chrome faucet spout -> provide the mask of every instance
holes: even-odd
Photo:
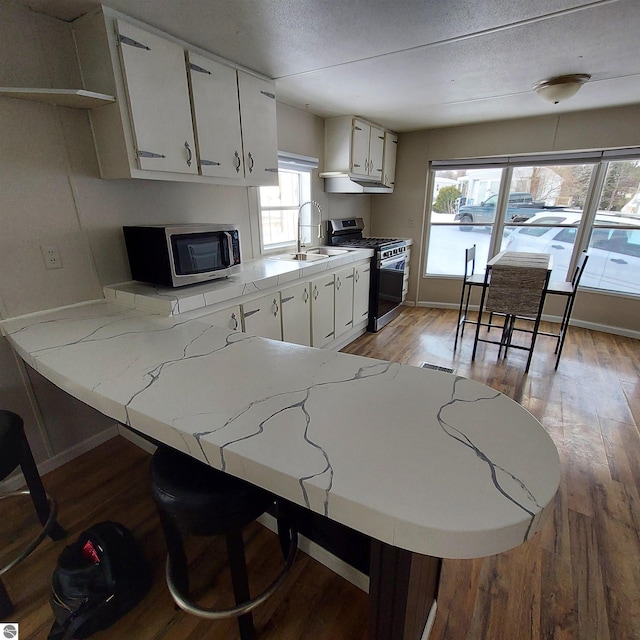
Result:
[[[297,248],[297,252],[300,253],[303,245],[302,242],[302,227],[314,228],[317,226],[312,224],[303,226],[301,214],[303,208],[307,205],[311,205],[315,206],[319,214],[319,219],[317,227],[318,229],[318,238],[324,238],[322,223],[322,210],[319,202],[313,201],[307,201],[301,204],[298,209],[298,229]],[[313,222],[313,213],[310,221]]]

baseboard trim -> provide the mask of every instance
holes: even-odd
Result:
[[[569,324],[572,326],[617,335],[634,339],[640,339],[640,331],[585,321],[573,318]],[[458,310],[459,306],[457,303],[443,303],[422,301],[417,303],[416,307],[427,308],[433,308]],[[543,314],[542,320],[559,324],[562,317]],[[478,312],[478,305],[470,305],[468,310]]]
[[[91,437],[56,455],[42,462],[37,465],[39,473],[42,476],[100,445],[118,435],[118,427],[116,423]],[[26,484],[22,473],[17,473],[6,480],[0,483],[0,492],[11,491],[18,490]]]
[[[327,551],[319,545],[308,539],[304,535],[299,535],[299,539],[298,548],[308,555],[365,592],[369,593],[369,578],[365,575],[350,565]],[[271,514],[266,513],[258,518],[258,522],[273,532],[277,534],[277,521]]]

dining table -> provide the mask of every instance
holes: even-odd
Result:
[[[553,266],[553,255],[546,253],[506,251],[500,252],[487,262],[487,269],[480,304],[472,355],[472,360],[475,360],[478,343],[483,342],[499,345],[498,358],[504,349],[505,356],[510,348],[525,350],[529,352],[525,370],[525,374],[529,369],[537,336],[548,283]],[[483,325],[489,330],[494,327],[501,329],[500,340],[493,340],[488,337],[480,338],[480,329]],[[530,345],[513,344],[514,331],[531,334]],[[533,329],[517,327],[515,320],[519,319],[532,319]],[[504,318],[502,326],[493,325],[494,314]],[[483,323],[482,318],[486,309],[490,314],[488,323]]]

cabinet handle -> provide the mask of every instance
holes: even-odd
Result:
[[[281,303],[284,304],[294,299],[295,296],[289,296],[291,297],[282,298]]]
[[[352,274],[347,276],[346,275],[346,279],[349,279],[354,278],[354,275]]]
[[[251,153],[249,151],[248,155],[249,163],[249,170],[250,174],[253,170],[254,166],[254,160]]]
[[[339,276],[336,281],[336,289],[339,290],[341,286],[341,281]]]
[[[241,166],[241,160],[238,151],[236,150],[234,155],[235,155],[236,164],[235,169],[237,173],[239,173]]]
[[[237,330],[238,328],[238,321],[235,314],[236,313],[232,313],[231,318],[232,324],[231,322],[231,327],[233,330]]]
[[[356,270],[354,278],[355,278],[355,282],[358,282],[359,280],[359,271]]]
[[[246,318],[251,316],[255,314],[260,312],[260,311],[259,307],[258,309],[247,311],[244,312],[244,317]]]
[[[314,300],[317,300],[319,295],[319,293],[316,285],[314,285],[313,294]]]
[[[303,295],[303,301],[306,303],[309,299],[309,295],[306,287],[305,287]]]
[[[192,152],[190,148],[189,143],[185,140],[184,147],[186,148],[187,152],[187,162],[186,160],[187,166],[191,167],[192,162]]]
[[[277,303],[277,301],[274,297],[273,304],[273,314],[275,318],[278,315],[279,311],[279,307]]]

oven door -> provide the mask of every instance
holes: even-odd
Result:
[[[370,330],[376,331],[383,326],[399,313],[402,298],[406,260],[403,254],[378,261],[377,270],[372,298],[372,313]]]

